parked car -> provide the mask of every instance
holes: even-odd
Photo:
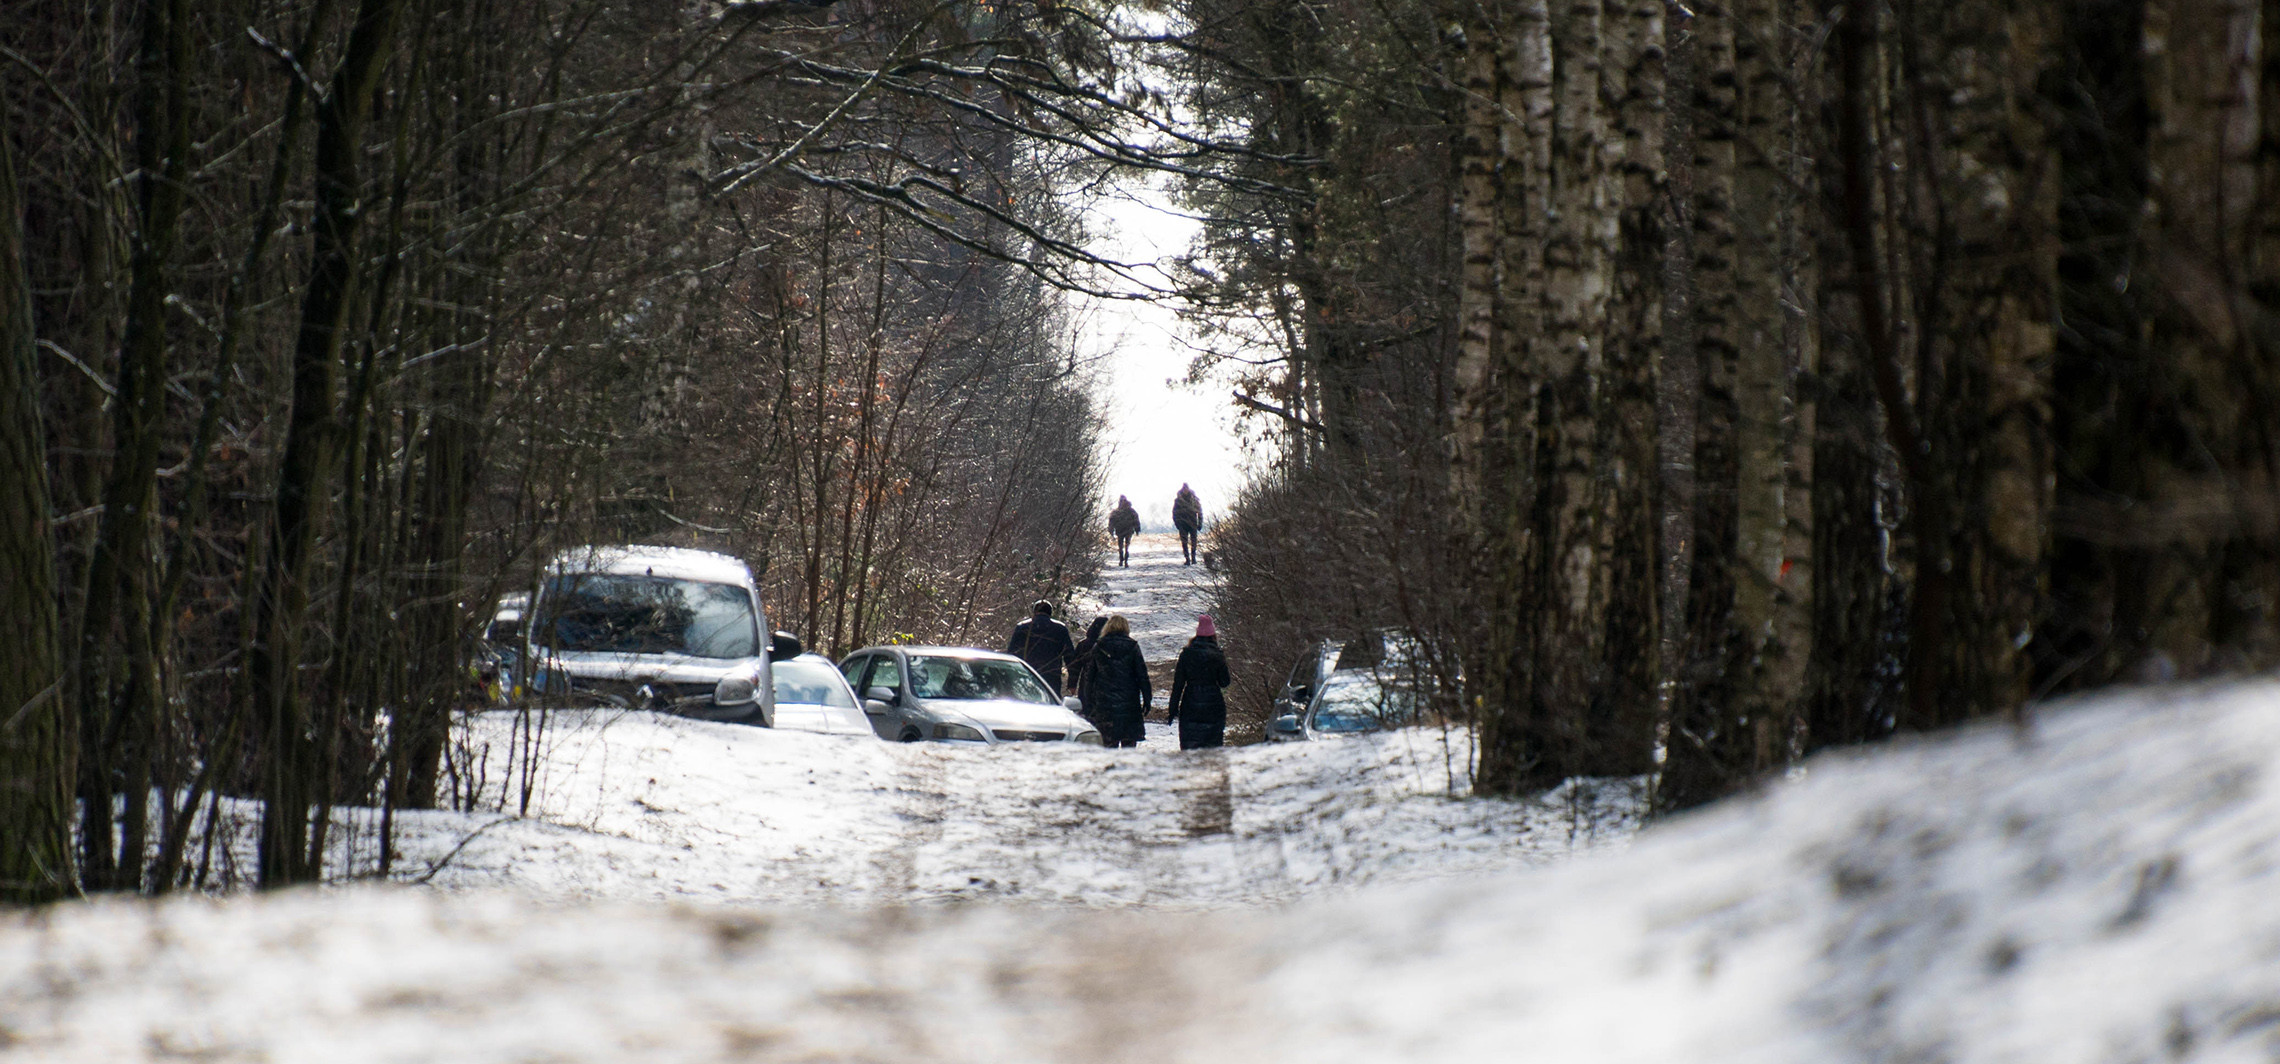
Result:
[[[871,737],[875,734],[851,686],[829,659],[810,652],[792,659],[773,662],[771,667],[774,701],[773,727],[782,730],[796,730]]]
[[[521,659],[530,663],[529,692],[536,697],[661,710],[699,718],[765,725],[772,721],[774,697],[769,677],[770,660],[799,655],[800,641],[787,633],[768,634],[760,593],[745,563],[731,556],[691,549],[641,546],[589,546],[561,552],[543,569],[529,609]]]
[[[840,671],[861,694],[864,713],[879,737],[900,741],[933,741],[990,744],[1017,742],[1066,741],[1098,746],[1103,742],[1099,731],[1075,712],[1076,699],[1057,699],[1038,673],[1017,656],[979,649],[923,646],[893,646],[861,649],[839,662]]]
[[[1415,678],[1403,678],[1367,669],[1335,670],[1316,691],[1306,707],[1298,713],[1278,715],[1269,722],[1269,737],[1282,740],[1311,740],[1330,736],[1389,730],[1422,722],[1430,711],[1430,685]]]
[[[1414,633],[1399,628],[1377,628],[1347,640],[1319,639],[1299,656],[1275,699],[1270,721],[1287,716],[1302,716],[1323,684],[1340,671],[1354,671],[1412,678],[1431,667],[1427,644]],[[1288,738],[1293,736],[1277,734],[1270,722],[1269,738]]]

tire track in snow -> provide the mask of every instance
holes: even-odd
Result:
[[[900,755],[895,793],[895,814],[906,826],[896,843],[879,852],[877,878],[881,898],[893,902],[911,901],[922,897],[921,868],[928,858],[928,851],[941,845],[952,802],[946,783],[947,774],[939,750],[920,744],[903,744],[894,751]]]
[[[1230,834],[1233,829],[1234,796],[1230,765],[1223,750],[1188,751],[1182,758],[1189,763],[1183,767],[1184,778],[1180,788],[1183,798],[1181,824],[1184,834],[1190,838]]]

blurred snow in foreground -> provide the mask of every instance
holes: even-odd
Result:
[[[558,722],[539,817],[518,821],[436,814],[416,826],[414,857],[433,862],[480,828],[426,889],[362,888],[222,900],[69,905],[0,920],[0,1059],[94,1061],[1455,1061],[2276,1061],[2280,1043],[2280,688],[2261,685],[2123,695],[2046,712],[2029,732],[1998,728],[1816,760],[1801,779],[1654,829],[1625,844],[1618,784],[1527,804],[1454,799],[1432,733],[1209,754],[900,747],[632,716]]]

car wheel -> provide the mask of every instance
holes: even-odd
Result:
[[[915,729],[906,729],[899,737],[899,741],[909,743],[920,741],[923,737],[920,732]]]

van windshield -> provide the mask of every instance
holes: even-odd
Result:
[[[743,586],[642,575],[585,573],[555,576],[547,584],[541,597],[546,619],[535,633],[538,643],[550,641],[554,650],[630,653],[678,653],[707,658],[740,658],[758,655],[758,637],[751,595]]]

